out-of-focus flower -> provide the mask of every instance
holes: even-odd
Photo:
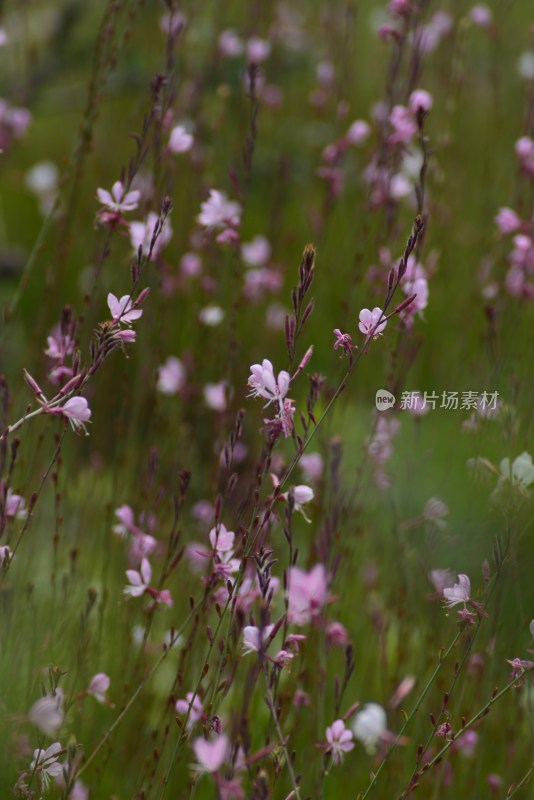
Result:
[[[495,222],[501,235],[505,236],[518,230],[521,225],[521,220],[517,213],[513,209],[506,207],[500,207],[495,218]]]
[[[449,510],[446,504],[438,498],[432,497],[427,502],[423,510],[423,516],[426,521],[431,523],[441,531],[446,530],[448,524],[446,517],[448,516]]]
[[[386,713],[382,706],[376,703],[368,703],[355,716],[351,726],[355,738],[362,743],[368,753],[373,754],[376,750],[377,745],[387,731],[387,718]]]
[[[240,56],[244,51],[244,43],[238,35],[233,29],[227,29],[220,34],[218,42],[219,51],[224,57],[233,58]]]
[[[255,652],[261,652],[274,629],[274,625],[268,625],[262,629],[254,626],[245,626],[243,629],[243,654],[246,655]]]
[[[203,391],[204,399],[206,404],[210,409],[221,412],[225,411],[227,407],[227,382],[224,380],[217,383],[208,383],[204,386]]]
[[[472,22],[480,28],[487,29],[491,28],[493,21],[493,15],[491,10],[486,4],[478,4],[470,8],[469,17]]]
[[[113,212],[120,213],[135,210],[138,206],[141,195],[139,190],[126,191],[121,181],[116,181],[112,187],[111,192],[101,188],[97,188],[97,196],[100,203],[107,209]]]
[[[460,603],[466,604],[470,599],[470,594],[471,588],[470,581],[467,575],[463,574],[458,574],[458,583],[456,583],[451,587],[447,587],[443,589],[443,596],[448,607],[452,607]]]
[[[184,126],[178,125],[171,130],[168,146],[169,151],[175,154],[179,154],[187,152],[192,148],[194,141],[193,136],[188,132]]]
[[[108,675],[104,673],[97,673],[91,680],[87,690],[87,693],[95,697],[96,700],[101,703],[105,703],[107,700],[106,694],[110,686],[110,679]]]
[[[199,310],[199,321],[209,327],[216,327],[223,321],[225,314],[224,310],[219,306],[211,304]]]
[[[296,567],[291,567],[288,572],[288,619],[298,625],[303,625],[308,623],[321,612],[328,599],[328,590],[326,570],[323,564],[318,564],[308,572]]]
[[[32,723],[48,736],[54,736],[60,728],[63,722],[64,716],[63,706],[64,698],[62,690],[58,687],[54,694],[47,694],[40,698],[31,708],[29,712],[29,717]]]
[[[234,201],[230,201],[225,193],[214,189],[212,189],[207,200],[201,204],[201,212],[198,217],[199,224],[207,228],[213,228],[238,227],[242,210],[240,204]]]
[[[176,712],[184,716],[189,713],[188,725],[187,726],[189,730],[193,727],[196,722],[201,719],[204,713],[203,705],[198,694],[193,694],[193,692],[187,692],[185,699],[178,699],[175,705]]]
[[[335,721],[326,729],[327,751],[331,754],[333,763],[338,764],[342,763],[345,753],[350,751],[354,748],[353,733],[351,730],[346,728],[343,720],[339,719]]]
[[[153,243],[154,235],[157,227],[159,231],[160,217],[154,212],[149,212],[145,221],[135,221],[130,223],[129,227],[130,241],[133,248],[136,253],[141,246],[145,255],[148,256],[152,244],[151,260],[156,260],[161,254],[163,250],[172,238],[173,232],[168,218],[165,219],[162,227],[158,234],[156,241]]]
[[[416,89],[411,94],[408,101],[408,106],[411,112],[415,115],[423,113],[424,114],[428,113],[431,109],[433,105],[433,99],[429,92],[421,89]]]
[[[517,64],[517,69],[520,76],[521,77],[527,80],[534,80],[534,52],[530,51],[524,51],[519,58]]]
[[[383,332],[387,324],[387,320],[384,319],[378,324],[383,316],[383,310],[376,306],[372,311],[366,308],[362,309],[359,314],[359,329],[363,334],[369,336],[372,332],[373,339],[377,339]]]
[[[11,549],[8,545],[0,546],[0,570],[5,566],[9,565],[14,557],[13,553]]]
[[[158,368],[158,373],[157,390],[162,393],[168,395],[172,395],[178,393],[184,387],[186,380],[186,372],[182,361],[178,358],[174,356],[169,356],[164,364]]]
[[[311,453],[306,453],[301,456],[299,463],[300,468],[301,468],[310,481],[317,483],[321,478],[323,470],[323,460],[321,455],[315,451]]]
[[[193,751],[199,764],[199,768],[203,771],[210,772],[216,772],[225,763],[230,751],[230,744],[227,736],[224,734],[210,741],[202,737],[195,739],[192,744]]]
[[[349,641],[349,635],[347,630],[344,625],[337,621],[328,622],[326,629],[326,641],[329,646],[346,647]]]
[[[249,242],[241,244],[241,255],[243,260],[247,266],[254,267],[260,267],[265,265],[269,260],[271,253],[271,246],[268,240],[265,236],[259,235]]]
[[[354,146],[359,146],[363,145],[370,135],[371,131],[370,125],[365,120],[355,120],[350,126],[345,136],[345,140],[350,144]]]
[[[445,588],[451,588],[454,584],[454,575],[450,569],[435,569],[431,571],[430,578],[438,594],[442,596]]]
[[[268,58],[271,52],[271,45],[269,41],[256,37],[250,37],[246,43],[246,53],[248,61],[253,64],[260,64]]]

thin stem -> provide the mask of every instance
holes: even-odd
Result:
[[[272,716],[279,740],[284,752],[289,773],[294,792],[294,797],[300,800],[300,792],[298,782],[294,771],[293,766],[287,747],[286,740],[281,729],[277,713],[275,707],[274,700],[271,689],[270,689],[266,665],[264,663],[263,670],[266,685],[267,699],[267,704],[271,712]]]

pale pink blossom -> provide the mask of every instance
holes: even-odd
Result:
[[[76,780],[72,789],[69,795],[69,800],[89,800],[89,789],[83,784],[81,780]]]
[[[194,141],[193,136],[189,133],[183,125],[178,125],[171,130],[168,146],[169,151],[175,154],[179,154],[187,152],[192,148]]]
[[[8,488],[5,503],[5,513],[7,517],[21,520],[26,518],[28,514],[28,509],[27,511],[25,500],[21,495],[15,494],[11,488]]]
[[[210,772],[216,772],[225,762],[230,752],[230,743],[227,736],[224,734],[210,741],[202,737],[195,739],[192,744],[193,751],[199,764],[199,768],[203,771]]]
[[[143,558],[141,563],[140,570],[127,570],[126,575],[129,581],[129,585],[126,586],[123,591],[127,597],[140,597],[148,590],[152,575],[152,569],[148,559]]]
[[[265,358],[261,364],[254,364],[250,367],[251,373],[248,380],[248,384],[251,390],[249,397],[261,397],[267,400],[267,405],[273,402],[281,403],[288,393],[291,379],[289,373],[285,371],[279,372],[278,377],[275,377],[272,362]]]
[[[362,309],[359,314],[359,329],[363,334],[368,336],[372,334],[373,339],[377,339],[383,332],[387,324],[387,320],[383,319],[383,312],[379,307],[375,307],[372,311],[366,308]],[[380,324],[378,320],[382,320]]]
[[[148,256],[156,227],[159,227],[160,218],[156,213],[151,211],[143,222],[139,221],[131,222],[129,227],[130,241],[133,248],[136,253],[142,246],[144,254]],[[165,218],[163,225],[154,244],[151,255],[151,260],[156,260],[161,254],[163,250],[172,238],[173,232],[168,218]]]
[[[282,669],[290,666],[291,663],[295,656],[295,654],[282,649],[272,659],[276,666]]]
[[[351,124],[345,136],[345,140],[350,144],[354,146],[362,146],[370,135],[371,131],[370,125],[364,120],[357,119]]]
[[[447,587],[443,589],[443,596],[448,607],[452,607],[460,603],[466,604],[470,599],[470,592],[471,590],[470,581],[467,575],[463,574],[458,574],[458,583],[456,583],[451,587]]]
[[[133,322],[141,317],[143,313],[143,309],[138,309],[133,307],[132,299],[130,295],[123,295],[120,299],[110,292],[107,297],[107,302],[113,321],[123,323],[129,325]]]
[[[314,499],[314,492],[312,488],[305,485],[292,486],[288,493],[280,496],[286,499],[290,493],[293,499],[293,504],[294,510],[301,513],[306,521],[310,522],[303,507]]]
[[[227,29],[220,34],[218,42],[219,51],[224,57],[233,58],[240,56],[244,51],[244,43],[238,35],[233,29]]]
[[[224,380],[217,383],[207,383],[203,389],[204,400],[207,406],[212,410],[222,412],[226,410],[227,406],[227,382]]]
[[[172,395],[178,393],[184,388],[186,381],[186,372],[182,361],[178,358],[174,356],[169,356],[164,364],[158,368],[158,373],[157,390],[162,393],[168,395]]]
[[[0,569],[6,565],[10,564],[14,557],[13,553],[11,549],[8,545],[0,546]]]
[[[198,694],[194,694],[193,692],[187,692],[185,699],[178,699],[175,705],[176,712],[184,716],[189,713],[189,717],[187,725],[190,730],[197,721],[201,719],[204,713],[203,705]]]
[[[500,207],[495,218],[495,222],[501,235],[505,236],[518,230],[521,225],[521,220],[517,213],[513,209],[506,207]]]
[[[271,253],[271,246],[268,240],[265,236],[259,235],[249,242],[241,244],[241,255],[243,260],[248,266],[255,267],[260,267],[265,265],[269,260]]]
[[[345,647],[349,642],[349,635],[347,629],[339,621],[333,621],[328,623],[326,630],[326,641],[330,646]]]
[[[420,89],[415,89],[410,95],[408,102],[408,106],[411,112],[415,115],[428,113],[431,109],[433,105],[433,98],[428,91]]]
[[[115,181],[110,192],[101,188],[96,189],[99,202],[107,209],[113,212],[120,213],[137,209],[141,195],[140,190],[134,190],[126,192],[124,187],[121,181]]]
[[[91,680],[86,693],[93,695],[99,703],[105,703],[107,699],[106,694],[110,686],[110,679],[108,675],[104,673],[96,673]]]
[[[323,457],[317,452],[313,452],[311,453],[306,453],[301,456],[299,463],[300,468],[302,469],[306,477],[311,481],[317,483],[321,478],[323,471]]]
[[[333,722],[331,726],[327,727],[326,732],[326,738],[328,745],[327,750],[331,755],[334,764],[341,764],[343,760],[345,753],[351,751],[354,747],[353,736],[353,732],[345,727],[345,723],[341,718]]]
[[[261,652],[274,629],[274,625],[269,625],[262,629],[254,626],[245,626],[243,629],[243,654],[246,655],[255,652]]]
[[[60,728],[64,719],[64,712],[63,708],[64,698],[62,690],[58,687],[54,694],[46,694],[33,704],[29,712],[30,721],[44,733],[49,736],[54,736]]]
[[[477,4],[470,9],[469,16],[472,22],[479,27],[484,29],[488,29],[491,27],[493,20],[493,15],[491,10],[486,4]]]
[[[271,51],[271,45],[269,41],[256,37],[250,37],[246,43],[246,51],[247,59],[250,63],[257,64],[264,62],[270,55]]]
[[[223,523],[222,523],[217,527],[212,528],[209,534],[209,539],[213,549],[218,555],[232,551],[234,546],[235,533],[232,531],[228,531]]]
[[[234,201],[230,201],[225,193],[214,189],[210,190],[209,198],[201,204],[201,212],[198,217],[199,224],[207,228],[222,228],[230,226],[235,227],[239,225],[240,218],[242,210],[240,204]]]
[[[202,271],[202,262],[200,256],[194,252],[187,252],[182,257],[180,261],[180,272],[184,277],[191,278],[198,277]]]
[[[418,127],[411,110],[401,105],[395,105],[392,110],[389,117],[389,121],[394,131],[390,138],[392,142],[399,143],[407,142],[417,134]]]
[[[87,400],[83,397],[79,396],[75,396],[66,401],[63,406],[57,407],[50,409],[45,406],[45,410],[49,413],[59,414],[67,417],[74,431],[83,431],[87,434],[85,423],[89,422],[92,413]]]
[[[50,777],[57,778],[63,774],[63,767],[58,760],[60,754],[63,748],[59,742],[55,742],[45,750],[40,748],[33,751],[33,760],[30,765],[31,772],[39,775],[44,787],[47,787]]]
[[[328,591],[326,570],[323,564],[318,564],[308,572],[296,567],[291,567],[288,572],[288,619],[298,625],[303,625],[308,623],[321,612],[328,600]]]

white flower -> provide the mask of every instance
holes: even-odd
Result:
[[[268,240],[265,236],[259,235],[247,243],[243,243],[241,247],[241,253],[243,261],[249,266],[254,267],[260,267],[265,265],[269,260],[271,252],[271,246]]]
[[[176,154],[184,153],[190,150],[193,145],[194,140],[192,135],[187,132],[184,126],[180,125],[173,128],[171,132],[168,147],[170,151]]]
[[[268,401],[267,405],[274,401],[281,403],[286,396],[289,388],[291,378],[288,372],[284,371],[280,371],[276,379],[272,363],[268,359],[264,359],[261,364],[253,364],[250,368],[251,374],[248,380],[248,384],[251,390],[249,396],[254,397],[262,397]]]
[[[356,715],[352,724],[352,728],[355,738],[363,744],[367,752],[371,754],[375,752],[377,744],[387,730],[387,719],[385,710],[379,705],[375,703],[368,703]]]
[[[225,315],[224,310],[219,306],[211,304],[201,309],[199,313],[199,320],[205,325],[209,327],[216,327],[221,323]]]

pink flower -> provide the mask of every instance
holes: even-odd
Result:
[[[242,210],[239,203],[229,200],[224,192],[213,189],[210,191],[209,198],[201,204],[201,212],[198,217],[199,224],[207,228],[211,228],[238,227]]]
[[[241,255],[243,260],[248,266],[255,267],[260,267],[265,265],[269,260],[271,253],[271,246],[266,237],[259,235],[247,243],[243,243],[241,247]]]
[[[249,63],[260,64],[268,58],[271,52],[271,43],[258,37],[250,37],[246,43],[246,53]]]
[[[332,331],[336,337],[336,340],[333,345],[333,349],[336,350],[341,347],[346,354],[350,355],[355,347],[352,343],[352,339],[350,334],[346,333],[342,333],[341,330],[336,328]]]
[[[306,453],[300,457],[299,465],[309,480],[316,483],[320,480],[323,470],[323,460],[321,455],[315,451],[311,453]]]
[[[213,549],[218,555],[232,551],[234,546],[234,540],[235,536],[234,532],[227,530],[224,524],[221,523],[218,527],[212,528],[209,535],[209,539]]]
[[[110,211],[119,213],[133,210],[137,208],[141,195],[140,190],[133,190],[126,193],[121,180],[114,183],[110,192],[101,188],[97,188],[97,195],[100,203]]]
[[[227,406],[227,401],[226,397],[227,389],[227,384],[224,380],[218,383],[208,383],[204,386],[203,391],[204,399],[206,404],[210,409],[221,412],[225,411]]]
[[[63,406],[51,409],[48,409],[45,405],[45,410],[50,413],[60,414],[68,418],[73,429],[77,432],[82,430],[87,434],[85,423],[89,421],[92,414],[87,401],[84,397],[76,396],[67,400]]]
[[[52,736],[56,734],[63,722],[64,716],[63,705],[64,699],[62,690],[58,688],[54,694],[47,694],[40,698],[31,708],[29,712],[29,717],[32,723],[48,736]]]
[[[349,637],[347,629],[339,622],[333,621],[328,624],[326,630],[326,640],[328,644],[332,646],[345,647],[349,641]]]
[[[413,114],[425,114],[429,112],[433,105],[433,99],[429,92],[421,89],[417,89],[411,93],[408,103],[409,108]]]
[[[158,375],[157,388],[162,394],[171,395],[178,393],[184,387],[186,380],[186,375],[185,368],[182,361],[178,358],[174,356],[169,356],[164,364],[158,368]]]
[[[521,219],[513,209],[506,207],[500,207],[495,218],[495,222],[499,230],[499,233],[504,236],[514,232],[520,228],[521,224]]]
[[[189,712],[189,717],[187,725],[190,730],[196,722],[202,718],[204,712],[203,705],[198,695],[194,695],[193,692],[188,692],[185,699],[180,699],[176,701],[175,708],[176,712],[182,715],[187,715]]]
[[[5,513],[7,517],[21,519],[26,519],[28,512],[25,506],[25,501],[23,497],[14,493],[12,489],[8,487],[5,503]]]
[[[314,493],[312,488],[305,485],[292,486],[290,491],[280,496],[286,499],[290,493],[293,499],[294,510],[301,513],[306,521],[311,522],[307,517],[303,506],[310,502],[314,499]]]
[[[206,740],[202,737],[195,739],[192,744],[193,750],[199,764],[200,770],[208,772],[216,772],[222,765],[229,754],[230,748],[230,744],[227,736],[223,734],[216,739],[211,741]]]
[[[219,37],[218,44],[220,53],[227,58],[235,58],[242,54],[244,50],[244,45],[241,39],[233,29],[229,29],[222,32]]]
[[[132,570],[127,570],[126,575],[129,581],[129,585],[124,588],[123,592],[128,597],[140,597],[148,590],[152,574],[152,569],[148,559],[143,558],[141,564],[140,571]]]
[[[63,748],[59,742],[55,742],[45,750],[41,749],[34,750],[33,756],[33,760],[30,765],[31,772],[39,773],[43,783],[46,787],[48,776],[53,777],[60,777],[63,771],[63,767],[58,761],[59,755]]]
[[[202,262],[200,256],[194,252],[187,252],[182,257],[180,261],[180,272],[185,277],[191,278],[199,276],[202,271]]]
[[[281,401],[285,398],[289,389],[291,379],[289,373],[285,371],[281,371],[276,379],[274,372],[273,365],[268,359],[264,359],[262,364],[253,364],[250,368],[251,374],[248,380],[248,384],[251,390],[249,397],[261,397],[267,400],[267,406],[272,402],[278,402],[281,406]]]
[[[472,22],[480,28],[487,29],[491,27],[493,20],[492,10],[484,4],[479,4],[472,7],[469,13],[469,16]]]
[[[367,140],[371,132],[371,128],[367,122],[363,120],[356,120],[350,126],[345,136],[346,141],[353,146],[360,146]]]
[[[87,690],[87,693],[95,697],[96,700],[101,703],[105,703],[107,699],[106,694],[110,686],[110,679],[108,675],[104,673],[97,673],[91,680]]]
[[[192,148],[194,140],[192,135],[187,132],[184,126],[180,125],[173,128],[170,135],[168,146],[169,151],[175,154],[179,154],[187,152]]]
[[[265,644],[269,638],[274,628],[274,625],[269,625],[262,629],[254,626],[245,626],[243,629],[243,654],[246,655],[255,652],[263,652]]]
[[[411,110],[401,105],[395,105],[392,110],[389,117],[389,121],[394,131],[391,137],[392,142],[400,143],[409,141],[418,132],[418,127],[415,121]]]
[[[345,753],[350,751],[354,748],[353,735],[352,731],[346,728],[343,720],[339,719],[332,723],[332,725],[326,729],[326,738],[328,743],[327,752],[331,753],[333,764],[341,764]]]
[[[470,589],[471,591],[470,581],[467,575],[463,574],[458,574],[458,583],[454,584],[452,587],[443,589],[443,594],[447,607],[452,607],[460,603],[467,603],[470,598]]]
[[[113,293],[108,293],[107,302],[113,321],[123,323],[128,325],[141,317],[143,313],[142,309],[137,309],[133,307],[132,299],[130,295],[125,295],[120,298],[120,301]]]
[[[373,339],[377,339],[383,332],[387,324],[385,319],[378,324],[383,317],[383,313],[381,309],[376,307],[371,311],[366,308],[362,309],[359,314],[359,330],[364,334],[368,336],[372,334]]]
[[[317,564],[309,573],[297,567],[290,568],[288,572],[288,619],[298,625],[308,624],[314,617],[318,615],[326,603],[328,598],[327,578],[324,564]]]
[[[129,228],[131,245],[136,253],[141,246],[146,256],[148,255],[156,227],[159,226],[159,216],[154,212],[149,212],[144,222],[137,221],[131,222]],[[151,260],[156,260],[172,237],[173,232],[169,221],[167,217],[152,249]]]

